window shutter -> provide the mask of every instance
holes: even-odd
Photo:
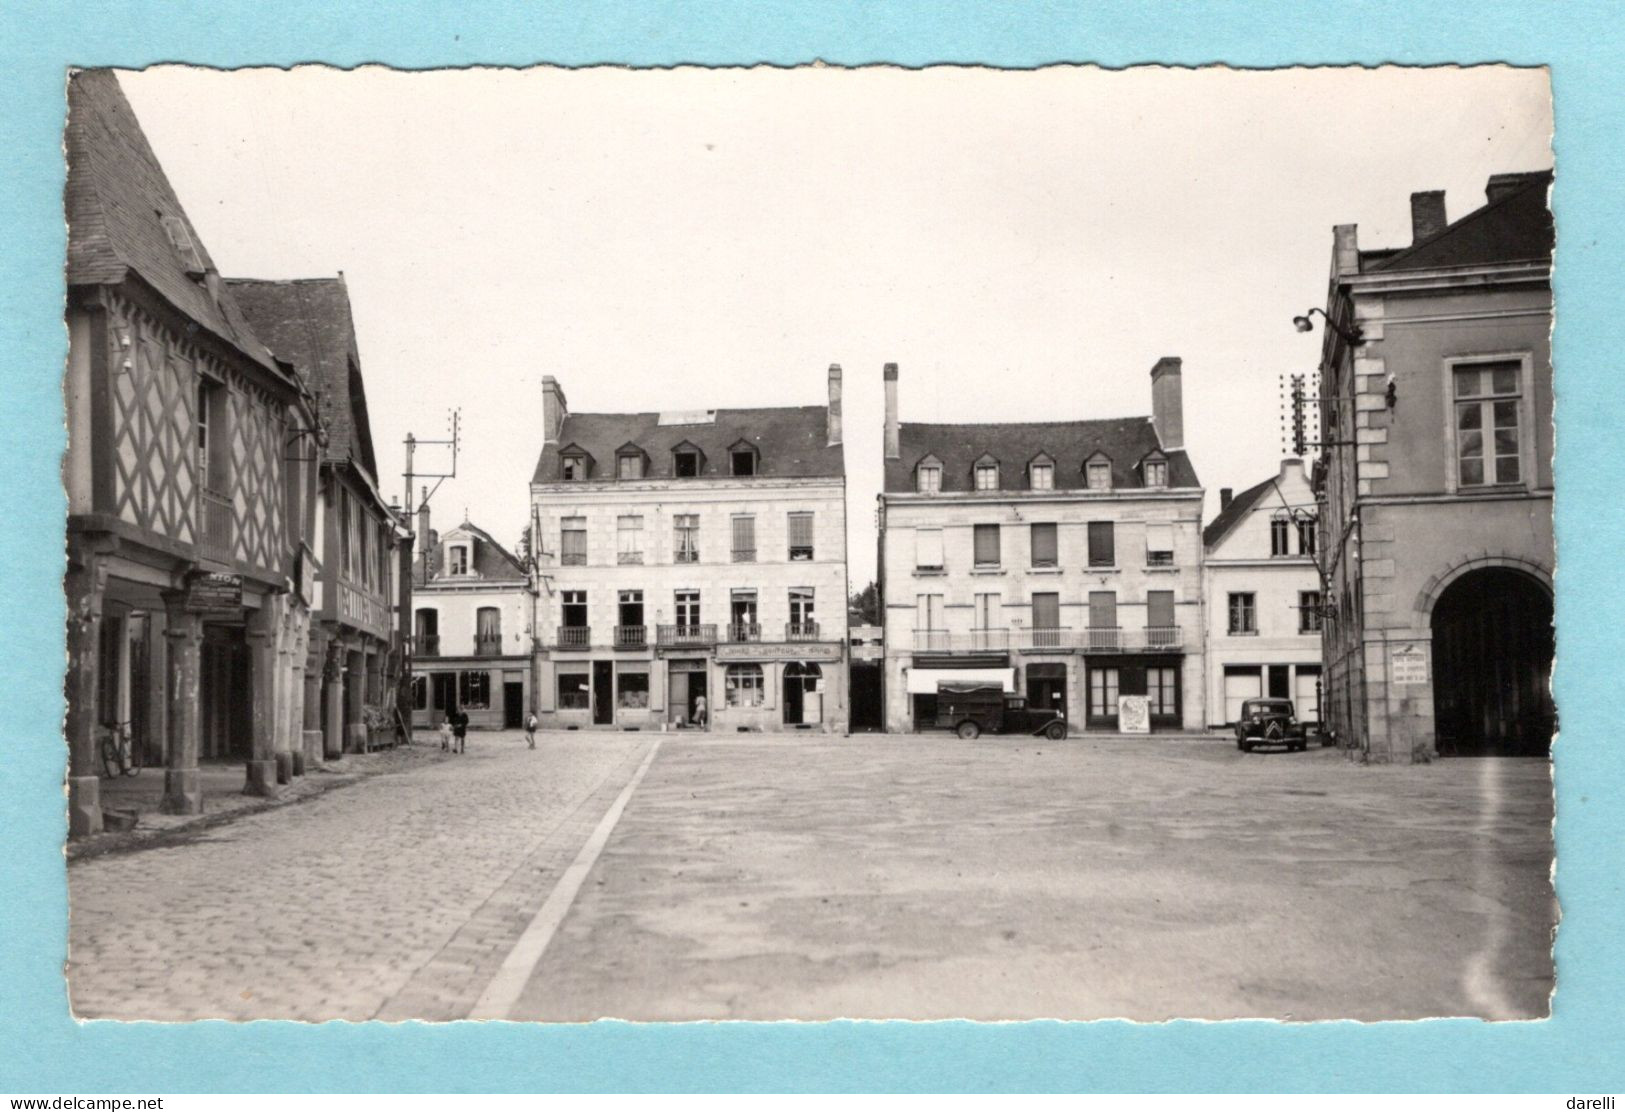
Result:
[[[916,568],[944,568],[942,533],[940,529],[917,529],[915,533],[916,547]]]
[[[1174,610],[1174,591],[1149,591],[1146,596],[1148,609],[1147,626],[1152,627],[1171,627],[1175,625]]]
[[[1116,600],[1115,591],[1097,591],[1089,593],[1089,623],[1091,628],[1102,629],[1117,628]]]
[[[1058,565],[1057,536],[1057,526],[1053,523],[1040,523],[1031,525],[1032,565],[1036,567],[1052,567]]]
[[[1000,530],[998,525],[979,524],[974,526],[974,562],[978,565],[996,566],[1000,564]]]
[[[733,550],[737,553],[744,553],[753,552],[755,548],[754,525],[754,516],[736,516],[732,519],[733,533]]]
[[[1059,614],[1059,593],[1036,593],[1032,596],[1033,602],[1033,626],[1037,629],[1056,629],[1060,627]]]
[[[1114,523],[1109,522],[1090,522],[1088,526],[1089,532],[1089,562],[1091,566],[1111,567],[1115,565]]]

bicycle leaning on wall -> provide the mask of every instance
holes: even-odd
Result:
[[[140,747],[133,745],[130,721],[121,721],[105,728],[101,743],[101,758],[108,777],[120,775],[133,776],[142,769],[142,758]]]

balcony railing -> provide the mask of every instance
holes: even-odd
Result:
[[[202,492],[202,519],[201,549],[206,557],[227,563],[232,559],[233,539],[233,512],[230,500],[223,494],[204,488]]]
[[[1124,647],[1123,630],[1119,627],[1091,626],[1084,630],[1083,647],[1085,651],[1098,652],[1121,651]]]
[[[815,621],[805,621],[801,622],[790,622],[785,624],[785,641],[808,641],[817,640],[819,635],[819,624]]]
[[[759,642],[761,638],[761,627],[759,623],[751,622],[734,622],[728,626],[728,639],[733,642]]]
[[[991,628],[966,631],[914,630],[913,647],[915,652],[946,653],[1004,652],[1012,648],[1022,651],[1078,651],[1099,653],[1181,650],[1183,646],[1183,632],[1180,626],[1150,626],[1135,630],[1098,626],[1075,629],[1068,627],[1017,627],[1011,629]]]
[[[708,647],[716,643],[716,625],[712,623],[686,625],[674,625],[664,624],[657,627],[658,644],[663,647]]]
[[[557,629],[557,647],[563,649],[584,649],[590,647],[591,641],[591,628],[587,626],[562,626]]]
[[[1075,633],[1068,627],[1033,627],[1018,630],[1019,647],[1026,649],[1068,649],[1076,646]]]
[[[440,637],[436,634],[418,634],[413,641],[414,654],[421,657],[437,657],[440,653]]]
[[[476,635],[475,642],[475,656],[499,656],[502,652],[502,640],[500,635]]]
[[[614,648],[619,649],[641,649],[647,647],[647,626],[640,625],[617,625],[614,629]]]
[[[1150,649],[1165,649],[1182,647],[1181,627],[1170,625],[1168,626],[1147,626],[1144,631],[1145,639],[1145,648]]]
[[[696,548],[677,548],[674,552],[674,563],[680,564],[697,563],[699,559],[699,554]]]
[[[954,632],[934,629],[914,631],[914,652],[1006,652],[1010,646],[1011,630],[1004,628],[984,628]]]

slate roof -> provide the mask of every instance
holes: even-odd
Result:
[[[162,223],[166,217],[180,220],[205,269],[215,269],[210,255],[187,216],[111,70],[91,69],[71,73],[68,85],[66,213],[68,222],[67,279],[70,286],[117,285],[136,276],[178,311],[282,379],[288,379],[244,317],[228,290],[222,289],[218,302],[202,279],[188,274],[192,262],[182,256]]]
[[[1233,496],[1230,503],[1203,530],[1203,541],[1205,546],[1210,547],[1215,544],[1265,496],[1277,482],[1278,477],[1273,474],[1270,478]]]
[[[1136,417],[1063,422],[960,424],[901,423],[899,430],[900,458],[885,460],[885,492],[912,492],[915,488],[915,467],[924,457],[935,456],[943,465],[942,492],[969,492],[974,489],[973,464],[984,455],[994,456],[1001,465],[1000,482],[1002,490],[1027,490],[1026,463],[1044,452],[1055,464],[1054,485],[1055,490],[1085,489],[1084,461],[1101,451],[1111,460],[1114,490],[1142,487],[1138,465],[1147,454],[1161,447],[1150,417]],[[1185,450],[1167,451],[1170,488],[1193,488],[1201,485]]]
[[[477,578],[491,580],[528,579],[528,574],[522,562],[484,530],[465,520],[457,529],[472,535],[477,541],[474,547],[473,570]],[[414,556],[414,581],[420,585],[424,584],[427,550],[421,550]],[[435,534],[433,547],[438,549],[448,535]],[[446,577],[448,582],[467,582],[466,576]],[[439,572],[444,568],[437,568],[437,574],[431,582],[441,579]]]
[[[1363,254],[1365,272],[1386,272],[1459,266],[1482,265],[1529,260],[1551,260],[1556,234],[1547,196],[1552,177],[1550,170],[1523,175],[1523,184],[1446,226],[1428,238],[1396,252],[1382,252],[1378,258]]]
[[[594,458],[589,481],[614,481],[617,450],[629,443],[639,446],[648,456],[646,479],[675,478],[671,449],[685,441],[700,449],[704,456],[700,478],[729,477],[729,448],[743,440],[755,446],[759,454],[756,478],[836,478],[844,476],[844,455],[842,445],[827,446],[827,411],[822,405],[780,408],[717,409],[711,423],[660,425],[658,412],[618,414],[596,413],[566,413],[558,445],[544,445],[531,481],[539,483],[561,481],[560,453],[574,444]]]
[[[341,277],[279,281],[232,278],[225,282],[258,336],[265,340],[278,357],[299,367],[318,398],[319,413],[329,436],[323,459],[330,461],[358,461],[375,482],[377,474],[351,308],[345,283]]]

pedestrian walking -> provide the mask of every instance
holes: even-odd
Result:
[[[535,712],[530,712],[527,716],[525,725],[526,737],[529,749],[535,749],[536,745],[536,730],[539,724]]]
[[[466,733],[469,719],[466,713],[459,707],[452,714],[452,727],[455,745],[455,752],[460,754],[466,752]]]
[[[696,727],[701,728],[706,727],[707,704],[706,697],[702,694],[697,696],[694,702],[694,707],[693,720]]]

